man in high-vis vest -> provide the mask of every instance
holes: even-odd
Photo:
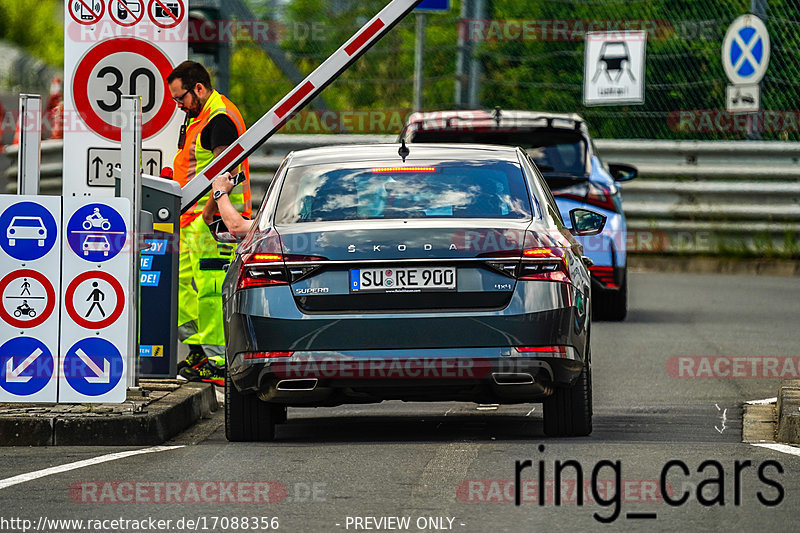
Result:
[[[219,383],[219,376],[208,376],[210,367],[224,365],[224,339],[221,288],[225,273],[223,266],[232,260],[233,246],[215,241],[201,215],[210,196],[206,195],[181,216],[178,325],[180,342],[190,345],[190,352],[180,374]],[[173,70],[166,80],[172,97],[186,116],[178,144],[178,151],[173,160],[173,177],[182,187],[197,175],[243,133],[246,128],[240,112],[230,100],[213,89],[208,72],[201,64],[191,61],[184,61]],[[244,217],[249,218],[252,212],[248,164],[246,160],[235,172],[244,171],[246,179],[228,194],[230,201]],[[209,365],[205,358],[215,364]]]

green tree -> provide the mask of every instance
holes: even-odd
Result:
[[[54,66],[63,66],[64,46],[63,15],[63,2],[56,0],[1,0],[0,5],[0,39],[8,41],[21,47],[31,54]]]

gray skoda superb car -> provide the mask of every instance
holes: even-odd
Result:
[[[276,425],[286,421],[286,408],[379,402],[385,400],[508,403],[544,402],[544,433],[555,436],[577,436],[591,433],[590,279],[580,246],[572,235],[599,233],[606,219],[589,210],[575,209],[566,225],[546,185],[527,154],[518,148],[478,145],[429,145],[344,146],[291,152],[275,175],[250,232],[241,243],[224,282],[223,294],[228,372],[225,387],[226,436],[230,441],[273,440]]]

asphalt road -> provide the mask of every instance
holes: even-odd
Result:
[[[84,531],[138,531],[155,528],[165,531],[233,531],[246,529],[264,531],[277,525],[279,531],[611,531],[794,531],[800,499],[800,456],[741,443],[741,407],[744,401],[776,395],[778,380],[743,377],[763,370],[762,362],[775,357],[798,356],[797,303],[800,299],[800,278],[642,274],[632,274],[629,319],[622,323],[595,322],[593,332],[595,428],[591,437],[571,440],[543,438],[540,405],[497,407],[466,404],[384,404],[307,410],[291,409],[288,424],[278,427],[278,442],[266,444],[228,444],[218,415],[169,444],[183,447],[130,456],[28,480],[8,478],[126,450],[96,447],[3,449],[0,459],[0,531],[14,531],[10,518],[29,519],[33,529],[41,518],[108,520]],[[575,461],[563,467],[563,500],[557,506],[551,490],[558,462]],[[522,471],[521,505],[515,506],[515,462],[526,460],[533,464]],[[667,469],[668,498],[685,502],[671,506],[660,495],[661,470]],[[152,517],[172,524],[141,523],[113,524],[109,519],[145,520]],[[575,479],[579,468],[583,476],[585,500],[578,503]],[[546,479],[542,502],[535,481]],[[46,531],[80,531],[74,524]],[[788,375],[781,358],[776,369]],[[218,503],[219,499],[240,499],[235,503]]]

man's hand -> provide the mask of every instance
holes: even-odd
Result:
[[[234,178],[230,172],[226,172],[218,176],[212,183],[212,192],[221,191],[228,193],[234,188],[235,184]]]

